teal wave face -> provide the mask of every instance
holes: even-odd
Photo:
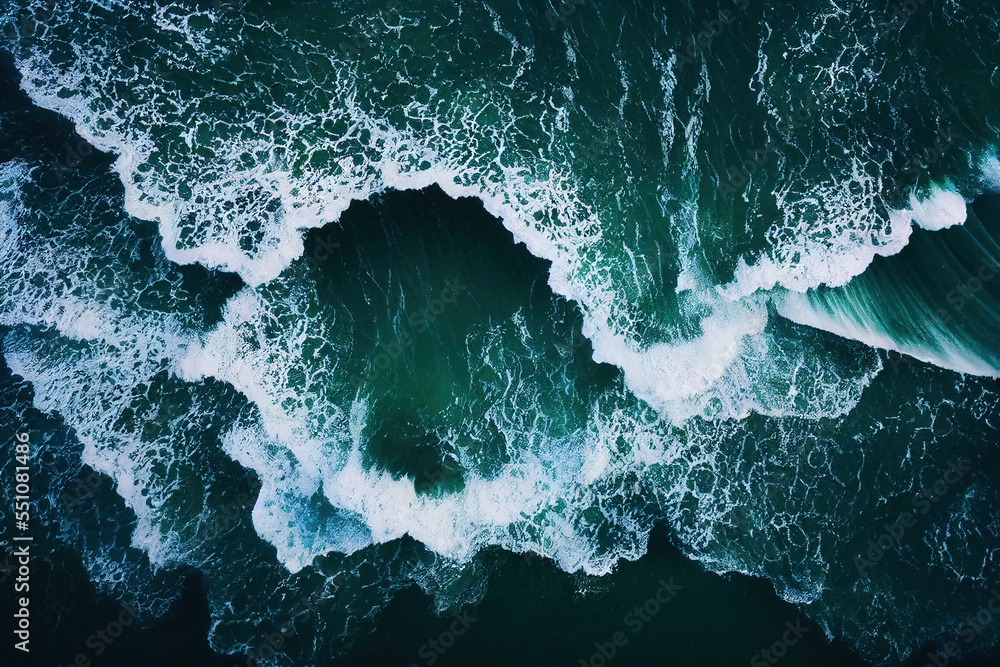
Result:
[[[962,226],[939,231],[916,230],[906,247],[898,255],[876,258],[867,270],[844,287],[811,291],[804,294],[790,294],[781,307],[783,313],[798,321],[915,357],[936,365],[961,372],[994,377],[1000,376],[1000,359],[996,345],[996,324],[1000,318],[1000,291],[995,284],[1000,268],[1000,249],[996,241],[999,220],[996,195],[990,194],[977,199],[969,209],[967,218]]]

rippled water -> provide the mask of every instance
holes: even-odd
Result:
[[[688,559],[710,573],[759,576],[814,627],[873,664],[894,664],[963,635],[962,620],[984,606],[996,581],[1000,343],[1000,163],[996,105],[999,20],[990,2],[856,2],[588,3],[265,3],[19,2],[0,10],[0,25],[12,62],[0,114],[0,329],[6,374],[0,387],[0,427],[13,433],[29,422],[40,444],[36,492],[48,542],[68,551],[102,594],[162,616],[192,568],[201,572],[216,653],[252,653],[283,618],[300,630],[266,664],[350,664],[399,630],[417,587],[441,615],[499,609],[509,589],[549,591],[569,628],[575,595],[644,601],[656,590],[656,576],[628,597],[627,568],[655,568],[649,533],[661,525],[672,569]],[[718,649],[702,627],[678,664],[734,664],[754,657],[741,648]],[[720,599],[678,604],[732,614],[734,589],[714,575],[690,575]],[[455,664],[489,664],[498,651],[472,626]],[[544,659],[572,664],[622,624],[613,609],[578,656],[556,651]],[[64,502],[82,467],[100,473],[77,504]],[[990,624],[962,647],[974,656],[997,643]],[[915,519],[900,537],[895,526],[907,512]],[[524,572],[518,553],[544,565]],[[302,600],[322,600],[303,621]],[[398,659],[425,661],[416,648]]]

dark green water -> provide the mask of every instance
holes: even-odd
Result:
[[[996,91],[1000,26],[990,2],[796,2],[447,3],[18,1],[0,9],[4,51],[0,103],[0,439],[4,444],[2,549],[13,554],[15,433],[31,434],[34,647],[29,657],[2,645],[13,664],[66,665],[81,653],[95,664],[302,665],[917,665],[956,641],[962,665],[997,665],[997,621],[966,622],[988,603],[999,579],[1000,165]],[[87,638],[114,621],[126,605],[139,615],[100,656]]]

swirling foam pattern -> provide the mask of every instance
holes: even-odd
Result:
[[[551,26],[543,3],[483,2],[242,4],[98,2],[46,4],[19,0],[0,13],[4,33],[30,100],[71,120],[80,136],[104,152],[54,174],[39,149],[6,159],[0,172],[0,320],[6,364],[32,387],[34,407],[65,420],[87,464],[111,478],[131,527],[116,561],[87,536],[86,517],[64,531],[99,584],[155,607],[175,584],[149,573],[193,563],[207,573],[215,647],[228,651],[251,645],[257,621],[279,616],[310,591],[333,598],[304,642],[309,652],[336,655],[371,624],[395,592],[416,581],[444,610],[482,597],[480,552],[490,545],[542,554],[566,570],[601,575],[643,554],[652,524],[666,520],[683,551],[712,569],[765,576],[823,626],[874,659],[899,660],[927,639],[941,639],[983,595],[975,583],[996,579],[998,487],[982,464],[998,433],[998,291],[979,269],[997,269],[996,114],[989,97],[998,53],[997,24],[988,2],[930,2],[898,28],[876,3],[804,2],[782,9],[736,2],[732,21],[692,63],[679,56],[716,4],[588,3]],[[901,552],[896,568],[859,575],[855,557],[957,455],[973,463],[968,480]],[[221,540],[204,530],[238,487],[254,499]],[[979,286],[957,303],[940,284],[966,285],[979,274]],[[902,368],[884,349],[913,356]]]

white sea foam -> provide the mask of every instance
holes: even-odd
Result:
[[[115,330],[142,331],[154,341],[115,341],[149,350],[149,357],[130,371],[104,353],[83,367],[84,376],[100,363],[111,364],[126,386],[139,384],[164,359],[183,380],[195,383],[212,376],[237,388],[259,410],[259,425],[235,428],[222,441],[229,456],[258,473],[263,487],[252,517],[256,531],[275,546],[280,560],[294,572],[329,550],[351,553],[365,546],[409,535],[446,557],[464,562],[489,543],[551,557],[566,570],[608,573],[620,557],[639,557],[649,528],[614,513],[596,489],[628,470],[641,471],[685,456],[690,462],[712,454],[701,443],[698,457],[670,443],[660,423],[646,424],[616,408],[595,406],[587,426],[560,440],[509,426],[502,432],[515,459],[489,479],[470,473],[461,492],[418,496],[412,482],[361,465],[362,433],[369,414],[363,402],[346,403],[331,395],[315,395],[327,418],[320,430],[299,389],[286,384],[287,372],[301,357],[301,341],[312,324],[302,319],[276,344],[262,333],[276,313],[257,288],[277,279],[302,250],[302,231],[336,221],[353,200],[364,200],[388,189],[420,189],[436,183],[451,197],[477,197],[533,255],[551,260],[550,287],[580,305],[585,315],[584,332],[594,343],[595,359],[618,365],[633,392],[680,423],[694,416],[741,417],[756,409],[767,414],[841,414],[857,394],[856,381],[825,385],[838,398],[822,397],[806,408],[794,401],[794,390],[771,396],[753,392],[760,377],[784,377],[792,390],[798,357],[785,366],[767,329],[766,305],[756,298],[733,303],[719,298],[703,274],[686,271],[688,295],[707,309],[699,334],[646,347],[629,334],[628,298],[600,271],[602,234],[599,213],[581,199],[571,173],[532,165],[470,164],[451,136],[415,137],[348,107],[353,126],[368,133],[378,155],[359,166],[345,160],[342,175],[309,174],[297,181],[277,157],[248,170],[233,166],[243,152],[273,154],[266,143],[236,144],[218,152],[226,173],[202,175],[189,199],[175,194],[178,184],[140,171],[159,150],[143,132],[123,121],[98,132],[86,94],[58,95],[59,86],[75,87],[81,77],[53,72],[34,61],[21,63],[25,88],[37,103],[70,116],[88,142],[120,155],[114,166],[126,188],[126,209],[134,216],[159,222],[165,256],[179,264],[199,263],[236,272],[250,285],[227,303],[222,323],[201,340],[166,341],[164,322],[124,322],[115,312],[61,326],[65,332],[105,340]],[[42,360],[25,356],[14,362],[39,385],[45,408],[71,415],[88,441],[87,459],[119,481],[121,492],[140,519],[134,540],[159,564],[181,556],[184,546],[157,531],[155,513],[141,493],[148,486],[141,444],[118,441],[113,446],[88,430],[108,417],[78,410],[80,396],[46,379],[73,373],[67,365],[47,375],[36,368]],[[601,505],[606,522],[623,526],[621,543],[601,547],[583,512]],[[270,214],[258,206],[233,215],[224,206],[248,192],[281,205]],[[263,241],[245,250],[240,235],[250,217],[263,223]],[[197,244],[182,245],[192,213],[207,231]],[[556,462],[525,442],[545,442],[543,449],[562,454]],[[320,523],[316,503],[326,503],[335,514]],[[622,439],[634,444],[626,461],[618,451]],[[670,497],[682,498],[685,484],[678,479]],[[306,377],[306,387],[318,391],[323,379]],[[199,208],[189,203],[199,196],[207,202]]]
[[[980,376],[997,376],[1000,371],[961,342],[948,325],[935,323],[937,319],[928,315],[927,322],[933,329],[934,346],[925,346],[897,341],[884,332],[878,313],[859,313],[865,320],[860,322],[844,313],[834,312],[816,306],[802,289],[778,296],[778,313],[795,322],[864,343],[872,347],[896,351],[939,367]],[[885,247],[898,252],[907,242],[914,224],[932,232],[963,224],[967,218],[967,203],[959,193],[949,187],[934,187],[927,199],[920,199],[914,194],[910,195],[909,209],[889,211],[893,229],[897,229],[896,242]],[[862,250],[865,268],[874,256],[870,246]],[[880,255],[896,254],[878,251]]]
[[[457,439],[451,448],[468,469],[463,490],[442,495],[417,494],[412,478],[395,479],[386,472],[362,465],[369,411],[365,399],[357,397],[340,406],[333,394],[309,408],[287,381],[290,369],[300,369],[310,383],[299,345],[302,339],[294,330],[278,342],[259,339],[274,313],[309,310],[298,303],[268,304],[249,288],[228,303],[223,324],[199,346],[193,346],[176,367],[192,383],[210,375],[231,384],[256,404],[262,421],[256,429],[237,428],[226,436],[223,444],[231,458],[259,472],[263,487],[253,514],[256,531],[277,547],[279,558],[292,572],[307,566],[315,556],[331,551],[351,553],[371,543],[385,543],[408,534],[447,558],[466,563],[485,545],[496,544],[517,552],[529,550],[551,557],[567,570],[606,574],[625,550],[633,557],[641,553],[645,530],[641,528],[613,551],[597,550],[589,531],[580,531],[575,517],[597,502],[589,486],[630,466],[642,467],[662,460],[667,453],[654,423],[637,423],[618,409],[606,415],[596,406],[590,426],[560,440],[546,433],[544,420],[533,429],[500,419],[498,423],[513,460],[487,479],[475,473],[462,453],[467,446],[463,429],[449,436]],[[630,464],[610,453],[625,434],[637,443]],[[320,492],[336,516],[320,524],[308,517],[320,515],[315,494]],[[321,323],[301,323],[314,335],[322,335]],[[316,415],[319,410],[329,416],[318,429]],[[245,345],[247,340],[258,340],[261,345]],[[528,425],[540,416],[525,417]],[[432,430],[445,425],[423,424]]]
[[[516,460],[488,480],[472,474],[461,491],[440,496],[417,494],[411,478],[394,479],[387,473],[361,465],[361,442],[354,443],[345,462],[332,463],[317,473],[321,481],[307,468],[260,457],[260,452],[287,450],[289,443],[277,441],[263,431],[235,431],[226,437],[226,449],[237,461],[261,471],[263,490],[254,511],[254,525],[259,534],[277,547],[279,559],[293,572],[309,564],[315,556],[332,551],[351,553],[371,543],[385,543],[409,534],[435,552],[459,562],[468,562],[481,548],[494,543],[516,552],[529,550],[552,558],[568,571],[582,570],[594,574],[608,573],[622,554],[636,557],[642,553],[645,529],[637,528],[630,545],[620,545],[612,552],[597,551],[589,531],[581,531],[576,516],[598,501],[580,482],[590,483],[612,471],[606,445],[623,435],[619,428],[633,424],[603,421],[600,429],[579,436],[584,447],[604,451],[603,462],[595,467],[591,459],[575,476],[563,477],[557,468],[520,449]],[[316,510],[306,499],[321,482],[325,499],[343,517],[329,526],[318,525],[310,518]],[[652,433],[646,426],[646,440]]]
[[[1000,192],[1000,156],[994,154],[986,156],[980,161],[980,169],[983,174],[984,180],[984,185],[995,192]]]
[[[314,412],[283,379],[300,356],[302,339],[311,323],[301,320],[278,345],[262,336],[276,304],[265,302],[257,288],[276,279],[302,251],[302,231],[337,220],[353,200],[365,200],[387,189],[420,189],[436,183],[451,197],[476,196],[534,255],[551,260],[550,287],[580,304],[585,316],[584,332],[594,343],[596,360],[617,364],[633,392],[679,422],[695,416],[742,417],[754,410],[775,414],[804,412],[791,397],[754,395],[753,388],[762,372],[770,377],[789,372],[768,359],[776,344],[766,332],[765,304],[752,298],[738,304],[720,300],[701,274],[686,272],[688,291],[710,309],[698,335],[645,347],[629,334],[628,299],[599,271],[602,236],[599,215],[581,199],[570,173],[530,166],[473,165],[447,144],[454,138],[417,138],[349,108],[353,124],[369,133],[380,154],[359,167],[346,160],[341,176],[316,175],[296,181],[278,159],[246,171],[232,166],[241,153],[269,152],[272,147],[261,143],[235,145],[219,152],[220,161],[231,168],[224,175],[205,174],[188,200],[170,192],[178,184],[139,173],[159,149],[140,131],[123,122],[97,132],[86,95],[58,95],[59,85],[72,86],[80,77],[56,73],[22,61],[25,88],[37,103],[70,116],[88,142],[119,154],[115,167],[125,185],[127,210],[134,216],[159,222],[165,255],[176,264],[199,263],[236,272],[250,285],[227,304],[222,324],[200,341],[186,340],[172,344],[138,343],[150,352],[149,363],[166,359],[179,377],[194,383],[212,376],[236,387],[259,411],[261,422],[256,428],[237,428],[222,443],[232,458],[260,474],[263,487],[252,517],[257,531],[277,548],[280,560],[294,572],[330,550],[347,553],[409,534],[440,554],[463,562],[488,543],[549,556],[567,570],[606,573],[621,556],[635,558],[643,552],[648,526],[630,525],[625,517],[604,515],[612,524],[626,521],[628,539],[610,549],[598,548],[593,527],[580,520],[582,513],[600,502],[591,488],[631,467],[640,470],[678,456],[657,429],[613,409],[609,415],[596,408],[589,427],[558,443],[549,439],[545,446],[566,454],[557,466],[523,446],[524,432],[504,432],[516,459],[490,479],[469,475],[461,492],[435,497],[415,494],[413,482],[361,466],[360,451],[367,410],[361,402],[345,405],[326,395],[316,399],[326,410],[325,426],[317,432]],[[105,441],[90,437],[86,458],[120,482],[121,492],[140,519],[134,540],[160,565],[183,554],[183,545],[156,531],[156,515],[141,493],[149,483],[138,464],[144,454],[139,443],[116,443],[114,450],[97,450]],[[65,333],[131,345],[112,337],[113,330],[142,331],[156,339],[166,328],[163,322],[123,322],[115,312],[82,318],[78,326],[45,320]],[[76,410],[78,403],[31,367],[41,361],[24,357],[16,363],[41,386],[46,408],[72,414],[82,433],[107,418]],[[272,214],[257,206],[234,216],[224,206],[247,192],[281,204]],[[211,222],[200,243],[182,245],[189,213]],[[240,235],[250,217],[263,221],[263,240],[250,251],[241,246]],[[130,385],[139,384],[152,368],[145,360],[131,372],[102,355]],[[829,385],[847,400],[815,401],[822,413],[838,414],[856,392]],[[623,462],[615,451],[622,437],[634,443],[632,462]],[[326,502],[336,513],[322,523],[308,518],[320,515],[316,502]],[[188,202],[199,196],[207,202],[198,209]],[[533,440],[547,440],[544,432],[529,434]],[[323,383],[307,377],[306,386],[314,388]],[[248,335],[257,345],[242,345]]]
[[[934,188],[927,199],[921,201],[914,193],[910,194],[910,208],[902,211],[891,211],[895,215],[900,215],[910,218],[916,225],[931,231],[936,231],[964,223],[967,218],[966,200],[956,190],[945,188]]]
[[[843,284],[863,271],[875,255],[896,253],[908,240],[912,223],[934,230],[961,222],[958,194],[945,192],[891,215],[886,229],[867,225],[872,207],[850,207],[851,187],[833,184],[812,201],[782,199],[788,222],[801,223],[793,244],[751,266],[742,265],[733,284],[718,292],[703,273],[686,264],[679,287],[698,312],[701,332],[646,346],[632,336],[627,291],[602,275],[600,214],[581,199],[572,174],[522,163],[474,165],[451,148],[469,137],[413,137],[348,108],[354,128],[369,132],[378,155],[357,166],[345,156],[340,176],[309,174],[297,179],[267,143],[238,143],[216,153],[225,170],[188,183],[206,203],[193,205],[164,174],[141,174],[161,148],[127,123],[97,131],[108,118],[92,112],[84,94],[60,96],[51,81],[80,86],[83,76],[40,70],[36,60],[24,66],[26,88],[38,103],[68,115],[91,143],[119,154],[115,167],[125,185],[127,211],[158,223],[168,259],[237,271],[250,286],[228,302],[221,325],[197,340],[181,333],[170,319],[128,317],[99,303],[65,293],[38,299],[28,290],[3,295],[4,322],[48,327],[87,344],[87,353],[61,358],[14,334],[8,363],[35,386],[37,406],[64,416],[86,446],[83,460],[110,475],[139,520],[133,540],[159,566],[183,559],[186,545],[159,526],[162,495],[146,496],[158,476],[155,464],[182,465],[187,455],[173,430],[150,442],[109,430],[125,408],[120,386],[135,389],[166,368],[193,385],[213,376],[237,388],[257,409],[254,419],[225,433],[222,445],[231,458],[257,472],[263,485],[252,516],[256,531],[276,547],[280,561],[294,572],[329,550],[347,553],[408,534],[446,558],[465,563],[486,544],[547,555],[567,570],[606,574],[621,557],[636,558],[644,551],[649,522],[628,514],[617,482],[632,473],[640,490],[653,469],[661,471],[650,487],[689,552],[714,569],[769,573],[766,566],[734,551],[723,528],[744,500],[740,478],[719,455],[719,444],[737,425],[723,420],[750,413],[817,418],[849,412],[873,374],[871,362],[862,355],[860,368],[845,369],[813,348],[772,335],[762,292],[779,285],[803,291],[821,284]],[[421,188],[435,183],[451,196],[476,196],[533,254],[553,261],[550,283],[556,292],[580,302],[597,360],[617,364],[634,393],[677,422],[708,424],[694,415],[714,417],[719,432],[678,438],[662,420],[643,421],[632,409],[595,403],[585,424],[562,437],[551,437],[541,420],[534,431],[507,423],[501,431],[513,460],[491,477],[468,474],[461,492],[417,495],[412,482],[362,464],[363,434],[371,414],[362,396],[349,401],[317,389],[329,378],[305,376],[306,392],[288,382],[288,371],[302,359],[302,341],[312,324],[303,318],[277,341],[264,335],[277,307],[260,288],[277,279],[302,250],[302,231],[335,221],[353,200],[367,199],[389,188]],[[42,276],[64,271],[65,257],[42,248],[27,248],[9,209],[0,211],[0,252]],[[821,552],[799,524],[814,515],[789,511],[759,528],[806,555]],[[795,573],[800,587],[780,589],[785,598],[810,603],[824,590],[823,574],[802,573],[805,556]],[[179,32],[190,49],[210,51],[210,44],[161,11],[154,17],[162,29]],[[231,167],[243,152],[271,154],[252,170]],[[248,220],[263,222],[262,238],[245,247],[242,233]],[[814,239],[812,222],[832,211],[826,239]],[[257,203],[231,214],[225,206],[250,193]],[[312,392],[325,417],[321,427],[303,395]],[[197,243],[190,239],[189,214],[202,220]],[[611,545],[601,542],[604,528],[615,534]]]
[[[879,220],[874,192],[875,180],[862,174],[857,164],[854,179],[822,186],[807,197],[792,199],[787,193],[779,196],[779,204],[785,217],[783,224],[775,229],[773,235],[784,240],[776,241],[773,250],[751,265],[741,258],[732,282],[722,288],[722,294],[731,299],[739,299],[758,291],[769,291],[779,286],[795,292],[803,292],[820,286],[839,287],[864,272],[876,256],[891,256],[901,251],[909,241],[914,224],[929,230],[939,230],[964,222],[966,218],[965,199],[949,185],[935,186],[925,200],[910,194],[910,208],[890,211],[885,227],[874,224]],[[859,183],[870,189],[869,197],[859,198],[853,185]]]
[[[354,136],[368,135],[365,161],[360,165],[345,157],[338,175],[310,171],[293,178],[284,157],[270,139],[234,140],[210,146],[217,155],[213,168],[185,185],[191,192],[183,198],[169,175],[141,170],[163,151],[149,138],[148,129],[122,118],[96,132],[92,100],[80,89],[81,73],[57,71],[38,56],[17,63],[25,75],[22,85],[35,102],[71,117],[84,137],[100,148],[120,154],[114,166],[126,188],[126,209],[136,217],[158,221],[166,257],[179,264],[196,263],[237,272],[252,288],[276,279],[303,250],[302,231],[336,221],[353,200],[365,200],[389,188],[414,190],[437,184],[452,197],[477,197],[533,255],[552,261],[549,284],[555,292],[580,304],[585,320],[584,332],[594,343],[595,359],[617,365],[636,394],[679,422],[699,413],[717,396],[705,390],[736,381],[721,416],[743,416],[762,406],[748,397],[755,378],[735,360],[736,347],[749,333],[760,334],[766,320],[763,305],[753,301],[734,307],[719,303],[709,280],[692,280],[690,271],[683,272],[686,287],[713,310],[695,339],[682,338],[649,346],[633,336],[630,323],[637,319],[627,294],[631,286],[608,280],[599,212],[582,199],[572,173],[540,163],[474,163],[461,144],[469,138],[451,131],[430,109],[415,103],[412,113],[432,119],[439,132],[419,137],[372,117],[345,97],[345,106],[329,110],[330,118],[344,120],[353,128],[348,137],[315,142],[310,150],[336,152]],[[194,57],[210,53],[203,37],[190,35],[186,22],[164,26],[184,34]],[[242,238],[250,221],[262,224],[260,240],[247,250]],[[215,376],[211,370],[198,371],[194,366],[211,360],[186,359],[184,377]],[[290,128],[308,126],[317,120],[281,111]],[[240,166],[244,154],[266,156],[256,167]],[[566,123],[565,109],[556,109],[551,122],[556,128]],[[665,116],[661,122],[668,146],[673,132],[671,119]],[[260,394],[247,396],[267,413],[269,402]],[[189,241],[192,215],[198,229],[197,244]],[[247,197],[258,203],[233,207],[232,203]],[[635,288],[644,286],[636,264]],[[79,64],[96,76],[92,63]],[[156,115],[148,104],[142,112]],[[158,14],[157,22],[173,20]],[[688,233],[689,246],[697,238]]]

